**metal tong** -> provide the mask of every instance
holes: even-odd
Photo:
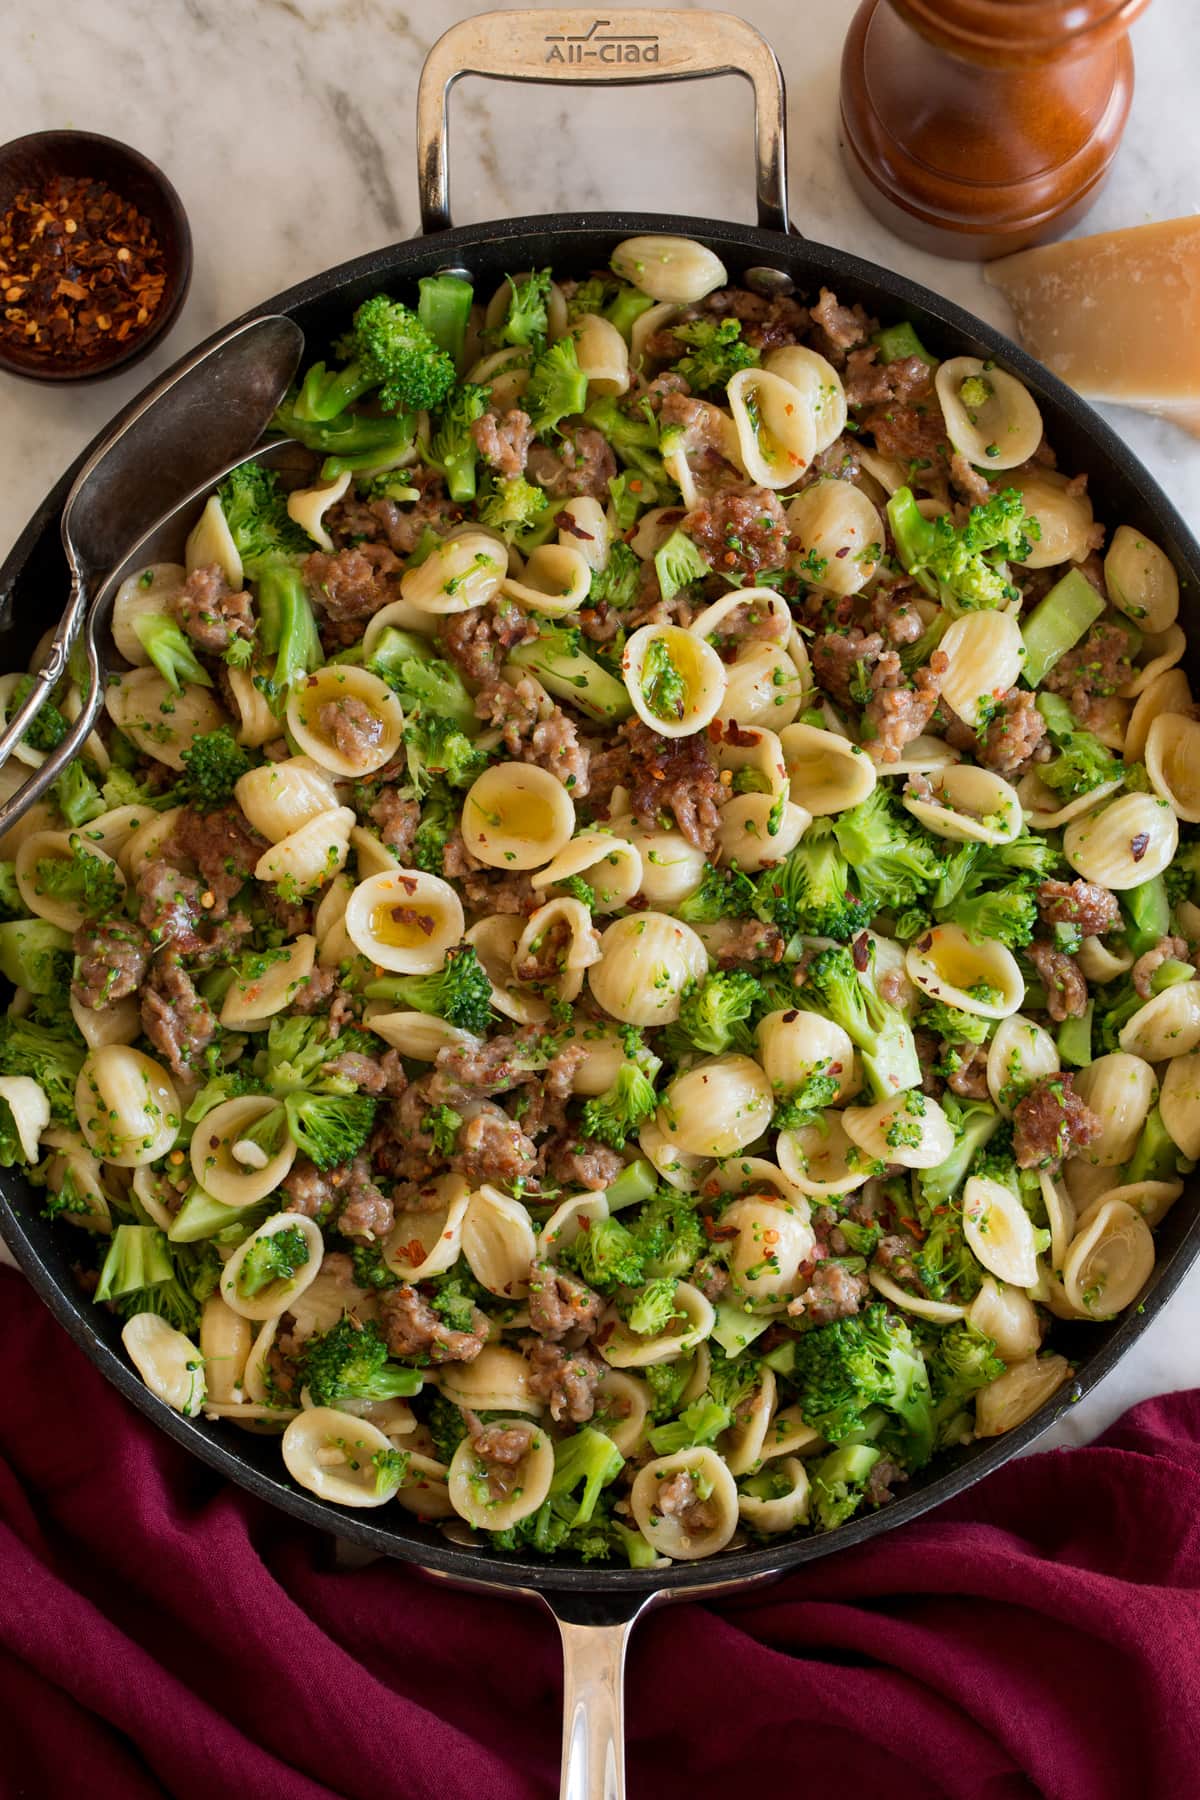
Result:
[[[175,367],[115,422],[84,462],[70,489],[59,526],[71,582],[69,601],[27,697],[0,732],[1,768],[62,678],[89,607],[107,577],[170,506],[244,457],[256,445],[297,371],[305,342],[300,327],[284,315],[264,315],[234,327]],[[15,793],[0,805],[0,834],[33,806],[80,751],[103,705],[102,669],[93,629],[83,635],[87,687],[80,712],[65,737]]]

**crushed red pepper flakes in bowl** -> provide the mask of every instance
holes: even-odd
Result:
[[[111,343],[122,344],[150,323],[162,303],[166,280],[165,256],[148,219],[101,180],[53,176],[42,191],[18,192],[0,218],[0,342],[20,349],[26,356],[58,362],[90,362]]]

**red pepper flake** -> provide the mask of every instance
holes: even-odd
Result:
[[[148,219],[101,181],[55,175],[43,192],[21,191],[0,218],[0,342],[19,348],[23,355],[45,363],[84,364],[148,325],[162,302],[166,279],[165,258]]]
[[[413,908],[401,905],[390,909],[390,917],[399,925],[414,925],[427,937],[432,936],[436,922],[431,915],[418,912]]]
[[[855,968],[860,973],[865,972],[869,966],[871,949],[870,940],[865,932],[859,935],[852,943],[852,957]]]
[[[1132,858],[1135,862],[1140,862],[1148,849],[1150,840],[1148,833],[1143,832],[1135,835],[1130,841],[1130,850]]]

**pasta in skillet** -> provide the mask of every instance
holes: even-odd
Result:
[[[1200,1153],[1200,778],[1174,568],[1133,524],[1097,522],[1082,478],[1053,467],[1036,402],[1016,377],[972,356],[939,362],[907,321],[882,326],[823,290],[807,304],[739,289],[705,245],[635,238],[584,280],[524,271],[481,299],[452,274],[423,281],[415,309],[382,295],[361,306],[333,360],[308,369],[276,419],[309,466],[251,459],[206,501],[183,554],[123,580],[112,625],[124,668],[82,756],[2,845],[0,968],[16,992],[0,1031],[0,1146],[45,1195],[150,1390],[175,1410],[277,1436],[290,1480],[338,1506],[402,1509],[513,1552],[644,1565],[840,1523],[886,1503],[943,1450],[1016,1427],[1072,1380],[1053,1333],[1134,1307],[1154,1274],[1154,1234]],[[59,742],[80,698],[69,677],[19,750],[33,764]],[[6,714],[26,691],[15,673],[1,687]]]

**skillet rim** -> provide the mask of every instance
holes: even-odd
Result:
[[[248,1493],[300,1521],[370,1549],[467,1584],[536,1593],[563,1604],[609,1601],[612,1616],[630,1616],[649,1595],[735,1588],[776,1575],[891,1531],[959,1494],[1027,1448],[1108,1374],[1169,1300],[1200,1253],[1200,1185],[1185,1190],[1175,1210],[1192,1205],[1195,1215],[1156,1267],[1142,1304],[1111,1325],[1086,1328],[1107,1333],[1097,1348],[1081,1359],[1076,1376],[1016,1431],[976,1444],[934,1478],[875,1513],[853,1520],[834,1533],[645,1570],[582,1567],[504,1556],[484,1547],[456,1546],[405,1513],[406,1535],[371,1523],[371,1515],[337,1508],[287,1484],[238,1453],[224,1424],[184,1419],[155,1397],[98,1331],[88,1302],[54,1274],[30,1233],[49,1236],[50,1226],[18,1209],[9,1191],[34,1192],[10,1172],[0,1172],[0,1228],[33,1289],[103,1376],[167,1435]],[[1090,437],[1092,457],[1137,492],[1147,511],[1174,542],[1185,585],[1200,590],[1200,547],[1173,503],[1134,452],[1087,402],[997,329],[925,286],[856,255],[802,237],[731,222],[668,214],[571,212],[483,222],[389,245],[307,278],[241,314],[232,325],[274,312],[294,314],[381,279],[410,280],[485,249],[490,258],[512,245],[543,239],[546,249],[525,251],[530,261],[571,259],[572,241],[662,232],[692,236],[770,265],[795,265],[802,292],[816,279],[842,281],[933,318],[949,334],[984,346]],[[50,490],[0,567],[0,631],[10,629],[15,585],[48,534],[56,538],[58,514],[74,474],[115,419],[108,422]],[[177,360],[190,358],[230,327],[226,325]],[[140,403],[136,396],[117,418]]]

